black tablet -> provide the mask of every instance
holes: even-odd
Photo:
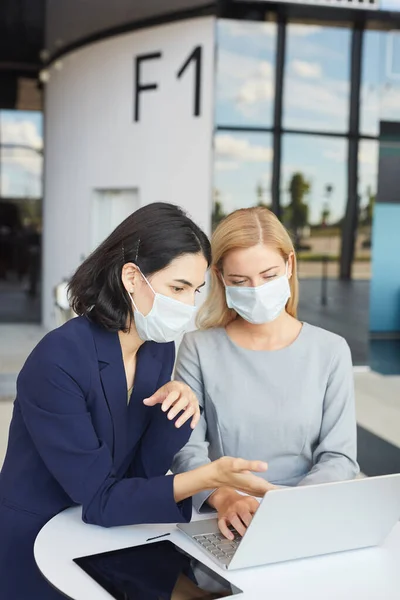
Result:
[[[222,598],[228,598],[243,593],[238,588],[203,564],[187,554],[173,543],[166,540],[78,558],[73,561],[78,565],[116,600],[216,600]]]

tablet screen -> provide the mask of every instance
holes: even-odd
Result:
[[[116,600],[215,600],[234,596],[243,593],[232,584],[200,562],[192,558],[170,541],[161,541],[143,545],[74,559],[75,562]]]

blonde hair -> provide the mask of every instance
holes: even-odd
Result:
[[[291,253],[293,256],[292,273],[290,281],[291,296],[286,305],[286,310],[292,317],[297,317],[298,291],[297,265],[293,243],[288,232],[275,215],[265,207],[252,207],[254,208],[239,209],[232,213],[218,225],[211,239],[212,253],[211,280],[210,290],[206,300],[200,309],[197,320],[197,324],[200,329],[207,329],[217,327],[225,327],[237,317],[237,313],[226,305],[225,288],[220,276],[223,260],[227,253],[235,249],[248,248],[260,244],[266,244],[281,254],[286,263]]]

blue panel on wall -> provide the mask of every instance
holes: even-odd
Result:
[[[372,274],[370,304],[370,331],[375,332],[400,332],[400,204],[384,204],[378,203],[375,205],[372,242]]]

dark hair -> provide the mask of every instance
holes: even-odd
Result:
[[[153,203],[140,208],[119,225],[110,235],[79,267],[69,283],[69,295],[72,307],[76,314],[88,316],[91,320],[111,331],[127,330],[133,318],[132,302],[122,282],[121,274],[123,265],[129,262],[136,264],[144,275],[148,276],[165,268],[175,259],[181,255],[202,253],[210,267],[211,261],[211,249],[209,240],[203,231],[179,207],[165,203]]]

